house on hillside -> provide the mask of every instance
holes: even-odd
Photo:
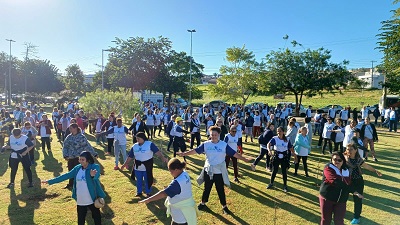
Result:
[[[369,72],[356,72],[355,74],[357,78],[366,82],[368,84],[364,87],[367,88],[373,88],[382,89],[382,87],[381,83],[385,82],[384,81],[384,75],[376,71],[375,70],[372,74],[372,70],[371,68]]]

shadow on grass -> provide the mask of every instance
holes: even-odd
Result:
[[[40,181],[37,175],[35,168],[31,168],[34,185],[32,188],[28,188],[28,180],[24,170],[20,167],[19,171],[24,173],[23,179],[20,181],[21,194],[17,196],[14,188],[19,188],[18,186],[10,189],[10,204],[8,207],[8,214],[9,220],[11,225],[30,224],[35,224],[34,219],[34,214],[36,208],[37,210],[40,206],[39,202],[49,198],[54,198],[59,196],[59,194],[47,195],[45,194],[47,190],[40,188]],[[19,204],[19,200],[26,203],[24,207]]]
[[[43,169],[50,172],[53,172],[53,176],[56,177],[60,175],[63,170],[62,165],[63,164],[56,159],[55,159],[52,152],[47,152],[42,150],[43,157],[44,157],[42,161],[41,161],[43,164]]]
[[[9,151],[7,151],[2,154],[0,156],[0,176],[3,176],[7,170],[8,166],[8,162],[10,154]]]

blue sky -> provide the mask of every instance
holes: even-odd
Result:
[[[173,48],[178,51],[190,52],[190,34],[186,29],[197,29],[193,36],[193,58],[205,66],[204,73],[211,74],[218,71],[221,65],[227,64],[224,58],[226,49],[233,46],[240,47],[244,45],[255,53],[257,58],[261,59],[270,51],[285,47],[284,35],[289,35],[289,40],[286,46],[290,46],[290,41],[295,40],[307,48],[315,49],[321,47],[332,50],[332,61],[340,62],[345,59],[350,61],[349,68],[371,67],[371,60],[380,61],[382,54],[376,50],[376,35],[381,26],[380,22],[391,17],[390,11],[399,5],[393,5],[391,0],[332,0],[328,1],[314,0],[273,0],[255,1],[223,0],[219,1],[203,0],[194,1],[184,0],[157,1],[153,0],[122,0],[116,1],[100,0],[0,0],[0,51],[9,52],[9,44],[4,39],[14,39],[12,54],[22,58],[24,50],[23,42],[30,42],[38,46],[38,56],[42,59],[48,59],[63,72],[67,65],[77,63],[85,73],[93,73],[100,68],[95,64],[101,64],[101,50],[113,45],[111,41],[118,37],[124,39],[137,36],[150,37],[165,36],[173,42]]]

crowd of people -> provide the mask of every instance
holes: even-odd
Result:
[[[233,165],[234,175],[233,181],[239,183],[238,159],[250,163],[250,159],[244,156],[243,142],[258,140],[261,154],[249,165],[254,172],[258,164],[266,155],[266,168],[271,174],[270,183],[265,187],[269,189],[274,188],[275,178],[280,167],[283,177],[283,192],[289,192],[287,181],[288,171],[293,161],[294,167],[293,176],[297,176],[302,161],[305,177],[309,177],[307,161],[312,149],[312,138],[318,134],[318,144],[315,148],[321,148],[321,153],[325,155],[327,146],[332,160],[323,170],[323,180],[320,191],[321,224],[330,224],[333,213],[335,224],[343,224],[346,202],[350,192],[354,197],[354,217],[352,225],[360,222],[364,184],[361,167],[374,172],[381,176],[381,173],[366,163],[370,151],[374,162],[378,160],[374,145],[378,140],[377,126],[388,126],[389,130],[397,132],[398,117],[394,109],[384,109],[380,114],[372,113],[376,123],[371,123],[369,113],[364,108],[359,112],[350,110],[349,106],[339,112],[335,111],[334,106],[326,113],[317,112],[312,116],[312,105],[307,108],[304,127],[297,122],[291,105],[279,105],[275,107],[260,104],[246,107],[237,104],[231,105],[222,105],[216,109],[209,106],[194,108],[175,107],[170,110],[166,107],[160,108],[152,102],[144,102],[140,112],[136,113],[129,126],[125,126],[121,117],[113,113],[105,117],[99,112],[94,116],[88,115],[71,103],[63,110],[56,108],[50,113],[27,107],[16,107],[13,116],[1,106],[1,127],[0,141],[3,146],[2,153],[10,149],[9,165],[11,169],[11,178],[7,188],[13,188],[20,161],[29,180],[28,187],[34,187],[30,167],[35,165],[35,152],[36,140],[40,136],[41,150],[51,152],[52,132],[54,132],[63,149],[62,153],[67,162],[69,172],[53,179],[43,181],[44,183],[53,184],[69,179],[66,188],[73,190],[72,196],[77,202],[78,224],[83,224],[87,209],[91,210],[95,224],[101,224],[101,213],[93,204],[97,197],[105,197],[99,181],[99,166],[95,163],[97,154],[85,135],[95,135],[96,144],[104,146],[105,155],[115,156],[114,170],[129,169],[133,161],[131,178],[136,180],[138,198],[143,195],[143,185],[146,197],[141,203],[146,203],[165,198],[168,211],[172,216],[172,224],[193,224],[197,219],[197,210],[205,210],[214,182],[223,212],[230,215],[223,186],[230,186],[228,171],[231,160]],[[190,178],[185,169],[188,155],[205,154],[205,164],[196,182],[200,185],[204,183],[204,191],[200,202],[196,208],[192,195]],[[167,164],[173,180],[169,186],[152,196],[154,154]],[[169,138],[167,152],[173,151],[173,157],[170,161],[153,141],[163,135]],[[132,135],[132,147],[127,151],[128,142],[127,135]],[[202,126],[208,140],[201,143]],[[119,167],[121,154],[124,163]],[[188,152],[186,141],[190,142]],[[183,161],[179,160],[176,156],[183,157]],[[376,121],[381,116],[381,124]],[[9,137],[6,143],[4,137]]]

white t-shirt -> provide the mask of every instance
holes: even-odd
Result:
[[[76,191],[77,201],[77,205],[81,206],[85,206],[90,205],[94,203],[91,197],[87,184],[85,173],[86,170],[82,168],[78,171],[78,172],[76,176]]]
[[[50,134],[47,134],[46,131],[46,127],[44,125],[40,125],[40,129],[39,127],[40,131],[40,136],[43,137],[50,137]]]
[[[366,125],[365,128],[364,137],[368,138],[369,139],[373,139],[373,131],[371,125]]]
[[[237,143],[238,145],[238,135],[236,132],[235,136],[233,136],[229,133],[227,134],[226,135],[224,141],[225,142],[235,151],[237,152],[238,147]]]
[[[253,126],[260,126],[261,124],[261,116],[259,115],[254,115],[253,119],[254,117],[254,121]]]
[[[190,198],[192,198],[192,186],[190,180],[189,174],[185,171],[184,171],[177,177],[176,177],[164,191],[168,196],[167,198],[171,204],[174,204]],[[171,211],[172,220],[176,223],[182,224],[187,222],[187,221],[182,212],[180,209],[171,205],[170,209]]]
[[[350,125],[347,125],[345,128],[345,133],[343,143],[343,147],[347,147],[348,144],[351,143],[353,136],[354,138],[354,133],[353,128],[350,127]]]

